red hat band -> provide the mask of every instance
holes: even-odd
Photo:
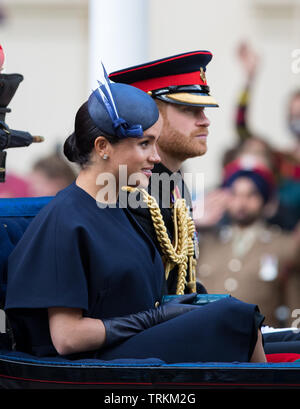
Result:
[[[200,71],[196,71],[196,72],[172,75],[155,78],[151,78],[140,81],[134,82],[131,85],[136,87],[146,92],[171,86],[193,85],[197,84],[206,86],[207,84],[205,76],[200,77]],[[204,82],[203,77],[205,80]]]

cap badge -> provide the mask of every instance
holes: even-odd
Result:
[[[206,83],[206,79],[205,72],[203,68],[204,67],[200,67],[200,77],[203,82]]]

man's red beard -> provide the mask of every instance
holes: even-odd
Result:
[[[194,132],[189,135],[187,135],[174,129],[167,124],[163,128],[162,134],[158,140],[158,145],[161,150],[171,156],[179,160],[183,161],[189,158],[192,158],[203,155],[207,152],[207,146],[206,139],[204,138],[197,137],[197,135],[207,133],[207,129],[205,127],[201,128]]]

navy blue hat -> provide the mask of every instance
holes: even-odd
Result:
[[[153,98],[157,98],[167,102],[186,105],[210,107],[217,107],[218,105],[214,98],[210,96],[205,73],[207,64],[212,60],[212,54],[208,51],[192,51],[153,61],[143,64],[127,68],[112,73],[108,76],[114,82],[130,84],[150,94]]]
[[[136,88],[126,84],[118,84],[110,83],[109,78],[104,78],[103,83],[99,82],[99,87],[90,96],[88,100],[88,110],[92,120],[97,127],[103,132],[108,135],[120,138],[135,137],[143,137],[143,131],[149,128],[158,120],[159,114],[158,108],[152,98],[144,92]],[[105,76],[106,72],[103,66]]]

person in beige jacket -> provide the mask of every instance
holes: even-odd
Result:
[[[237,298],[244,301],[257,304],[266,318],[264,324],[271,326],[292,326],[295,319],[296,310],[300,308],[300,256],[300,234],[297,228],[294,233],[284,232],[279,227],[267,225],[264,220],[264,212],[268,203],[275,191],[275,182],[269,169],[263,164],[249,157],[242,157],[225,166],[223,187],[228,190],[228,196],[226,210],[231,223],[199,234],[199,257],[197,267],[197,278],[207,289],[209,293],[228,293]]]

